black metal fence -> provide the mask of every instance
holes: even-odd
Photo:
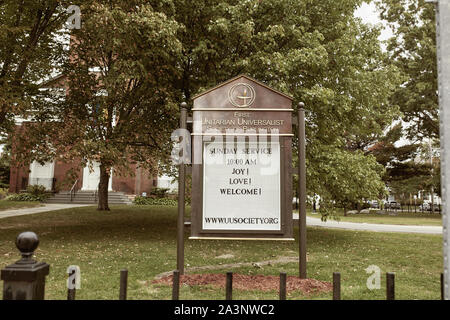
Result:
[[[37,235],[32,232],[24,232],[19,235],[16,240],[16,245],[22,255],[22,259],[13,264],[8,266],[1,270],[1,278],[4,282],[3,291],[3,300],[43,300],[45,295],[45,285],[46,277],[49,273],[49,265],[45,263],[36,261],[31,258],[39,243]],[[127,300],[128,274],[127,268],[120,271],[120,284],[118,296],[119,300]],[[388,272],[386,275],[386,300],[395,300],[395,273]],[[334,272],[332,276],[333,281],[332,300],[341,300],[341,276],[339,272]],[[180,271],[174,270],[172,280],[172,300],[180,300]],[[74,274],[77,269],[69,270],[68,288],[67,295],[67,300],[75,300],[76,296],[76,286]],[[287,273],[281,272],[279,276],[279,300],[286,300],[287,294]],[[225,283],[225,300],[233,300],[233,272],[227,272]],[[442,273],[440,277],[441,287],[441,299],[444,300],[444,278]]]
[[[395,300],[395,273],[387,272],[386,275],[386,300]],[[124,269],[120,271],[120,279],[119,300],[127,300],[127,286],[128,270]],[[333,272],[333,281],[332,300],[341,300],[341,276],[339,272]],[[180,272],[176,270],[173,271],[172,284],[172,300],[180,300]],[[279,276],[279,300],[286,300],[287,294],[287,275],[285,272],[281,272]],[[233,272],[226,272],[225,289],[225,300],[232,300],[233,294]],[[68,300],[75,300],[75,289],[68,289]],[[443,279],[443,275],[442,273],[440,278],[441,284],[441,299],[444,300]]]
[[[442,209],[441,204],[434,204],[432,207],[430,204],[426,203],[427,204],[422,204],[420,205],[416,204],[412,204],[386,205],[383,209],[384,211],[391,212],[399,212],[419,213],[417,212],[426,213],[430,213],[434,212],[437,213],[441,213]]]
[[[420,204],[405,204],[397,203],[393,204],[391,203],[387,203],[381,206],[362,207],[358,207],[357,205],[347,210],[357,210],[360,212],[363,210],[369,210],[373,212],[380,213],[397,213],[401,212],[416,213],[442,213],[442,207],[440,203],[432,205],[428,203]],[[298,198],[295,198],[293,204],[293,210],[299,210]],[[314,212],[318,211],[317,210],[316,206],[309,205],[308,208]]]

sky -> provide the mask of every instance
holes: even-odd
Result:
[[[375,4],[372,2],[370,4],[364,3],[355,12],[355,16],[360,17],[364,22],[373,24],[374,25],[379,23],[386,26],[382,29],[382,31],[379,40],[383,41],[388,39],[389,38],[393,36],[392,32],[389,27],[387,27],[384,22],[383,22],[379,19],[379,15],[376,8]]]

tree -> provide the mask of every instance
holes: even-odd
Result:
[[[209,0],[170,0],[164,1],[144,1],[120,2],[110,7],[109,2],[95,1],[92,7],[82,9],[85,24],[77,35],[77,58],[81,63],[70,65],[71,91],[62,113],[56,113],[64,123],[61,128],[68,132],[75,131],[70,137],[65,131],[60,139],[65,141],[66,152],[81,157],[89,157],[102,163],[103,170],[125,164],[128,156],[144,160],[129,139],[139,137],[142,146],[151,147],[152,155],[162,159],[169,144],[168,132],[176,127],[176,103],[185,100],[189,103],[192,96],[229,78],[245,73],[283,92],[293,95],[295,102],[305,101],[307,110],[307,135],[308,191],[312,194],[317,193],[336,201],[340,194],[353,193],[356,198],[376,196],[381,192],[380,167],[376,165],[372,156],[347,148],[347,142],[354,137],[376,138],[398,113],[398,108],[388,104],[388,97],[400,81],[396,67],[386,63],[387,57],[382,51],[378,40],[379,28],[363,24],[353,13],[363,0],[322,1],[272,0],[229,1]],[[87,67],[101,67],[96,76]],[[131,106],[142,112],[126,113]]]
[[[178,26],[161,13],[156,12],[143,1],[119,1],[112,5],[109,1],[99,1],[82,7],[83,17],[82,29],[73,33],[70,60],[65,66],[64,73],[67,77],[68,94],[64,102],[58,104],[54,111],[53,116],[60,121],[39,127],[47,133],[47,141],[54,149],[54,155],[63,155],[67,159],[80,158],[82,166],[96,162],[100,163],[99,201],[98,210],[109,210],[108,201],[108,182],[112,168],[117,175],[127,170],[129,162],[139,163],[140,167],[155,168],[155,159],[167,158],[171,129],[176,122],[178,93],[165,76],[171,73],[178,73],[175,68],[180,46],[175,36]]]
[[[0,139],[0,143],[3,147],[1,151],[0,158],[0,188],[7,188],[9,187],[10,175],[10,170],[11,148],[11,142],[9,137],[7,137],[1,140]]]
[[[392,28],[394,35],[388,42],[389,59],[401,70],[404,80],[391,99],[391,103],[399,106],[404,115],[402,120],[412,123],[408,130],[409,137],[414,140],[422,138],[439,138],[439,119],[437,73],[436,48],[435,7],[433,3],[427,3],[423,0],[378,0],[377,4],[381,11],[380,15]]]
[[[345,216],[350,205],[361,203],[364,198],[366,200],[383,197],[386,192],[385,184],[379,177],[383,175],[384,167],[378,163],[374,157],[365,156],[362,151],[349,152],[345,150],[335,149],[331,149],[329,153],[324,149],[320,156],[314,160],[321,163],[311,175],[314,180],[325,179],[319,186],[318,192],[321,196],[321,201],[320,210],[324,218],[335,213],[335,206],[343,207]]]
[[[44,1],[22,0],[5,0],[0,2],[0,134],[4,134],[9,131],[14,123],[14,116],[26,114],[30,110],[34,98],[38,91],[40,81],[50,75],[57,63],[64,55],[63,47],[64,43],[61,39],[61,29],[68,16],[65,10],[68,1],[48,0]]]
[[[352,0],[340,1],[271,1],[173,1],[173,7],[164,11],[185,27],[180,31],[180,40],[183,44],[182,80],[178,86],[187,98],[203,90],[240,73],[245,73],[293,96],[295,101],[305,101],[307,110],[307,138],[308,190],[311,195],[315,193],[337,200],[339,195],[348,193],[359,199],[365,196],[377,196],[384,191],[384,186],[379,183],[382,171],[371,156],[367,156],[353,150],[346,150],[347,141],[352,137],[375,139],[383,133],[383,129],[398,113],[398,107],[389,105],[388,98],[400,81],[396,67],[384,62],[387,57],[382,51],[378,40],[379,30],[375,27],[367,26],[353,16],[353,12],[361,2]],[[323,170],[324,161],[336,163]],[[365,172],[361,175],[351,175],[355,171]],[[349,193],[345,186],[354,186]],[[372,183],[372,187],[365,188],[367,183]],[[337,182],[331,180],[338,178]]]
[[[404,131],[400,122],[389,129],[384,136],[367,151],[377,159],[377,161],[387,169],[382,179],[389,188],[391,193],[398,198],[403,199],[408,198],[412,194],[416,195],[420,191],[429,189],[436,184],[438,180],[435,176],[439,171],[438,167],[432,175],[432,168],[429,161],[430,157],[428,144],[426,145],[419,143],[409,143],[398,146],[395,145],[404,135]]]

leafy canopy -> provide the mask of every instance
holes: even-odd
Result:
[[[107,167],[126,167],[129,158],[148,163],[151,156],[159,160],[167,159],[169,145],[169,132],[177,127],[177,104],[185,99],[189,103],[193,95],[241,73],[247,74],[279,90],[294,96],[295,102],[305,101],[307,112],[307,130],[308,191],[322,195],[324,200],[337,202],[376,197],[385,190],[381,181],[382,169],[372,156],[348,147],[350,141],[373,140],[382,135],[384,129],[398,114],[398,107],[389,103],[388,98],[401,81],[397,67],[387,62],[389,58],[380,48],[378,27],[366,25],[352,15],[362,0],[264,0],[202,0],[190,1],[184,0],[136,1],[91,1],[82,8],[83,20],[82,29],[74,33],[75,39],[71,60],[66,69],[70,91],[64,103],[56,102],[54,108],[46,108],[37,118],[48,121],[48,115],[59,120],[40,136],[39,145],[48,144],[43,150],[64,150],[67,158],[76,157],[99,161]]]
[[[439,119],[437,73],[436,46],[435,5],[424,0],[378,0],[377,4],[381,11],[380,17],[388,22],[393,31],[394,35],[388,42],[387,49],[389,53],[389,58],[396,67],[401,71],[403,78],[402,82],[391,99],[391,103],[399,106],[404,115],[403,120],[414,124],[409,127],[408,134],[411,139],[416,140],[424,138],[439,138]]]

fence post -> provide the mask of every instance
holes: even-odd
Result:
[[[233,273],[231,272],[227,272],[226,275],[226,300],[232,300],[232,285]]]
[[[445,295],[444,290],[444,275],[442,272],[440,275],[441,292],[441,300],[445,300],[444,295]]]
[[[49,265],[44,262],[38,262],[32,259],[34,252],[38,246],[39,242],[38,236],[33,232],[23,232],[17,236],[15,244],[21,253],[22,258],[13,264],[8,266],[1,270],[1,278],[4,282],[3,289],[3,300],[44,300],[45,294],[45,278],[49,273]]]
[[[179,178],[178,183],[178,206],[177,229],[177,269],[180,274],[184,274],[184,228],[185,206],[185,189],[186,167],[184,159],[187,155],[183,154],[183,159],[182,163],[178,167],[178,174]],[[187,129],[187,105],[184,101],[180,105],[180,129]],[[187,143],[184,140],[183,143]]]
[[[281,272],[280,275],[279,293],[279,299],[282,300],[286,300],[286,285],[287,275],[285,272]]]
[[[119,300],[126,300],[127,298],[127,286],[128,274],[128,270],[126,269],[122,269],[120,272],[120,287],[119,296]]]
[[[333,275],[333,300],[341,300],[341,285],[340,281],[341,281],[340,273],[338,272],[334,272]]]
[[[302,280],[307,278],[307,244],[306,246],[307,239],[306,216],[306,151],[305,118],[304,102],[300,102],[298,112],[298,169],[299,211],[299,218],[298,222],[299,230],[299,276]]]
[[[387,293],[386,298],[388,300],[395,300],[395,273],[388,272],[387,274],[386,272],[386,289]]]
[[[179,300],[179,295],[180,277],[180,272],[179,270],[175,270],[173,273],[172,294],[172,300]]]

